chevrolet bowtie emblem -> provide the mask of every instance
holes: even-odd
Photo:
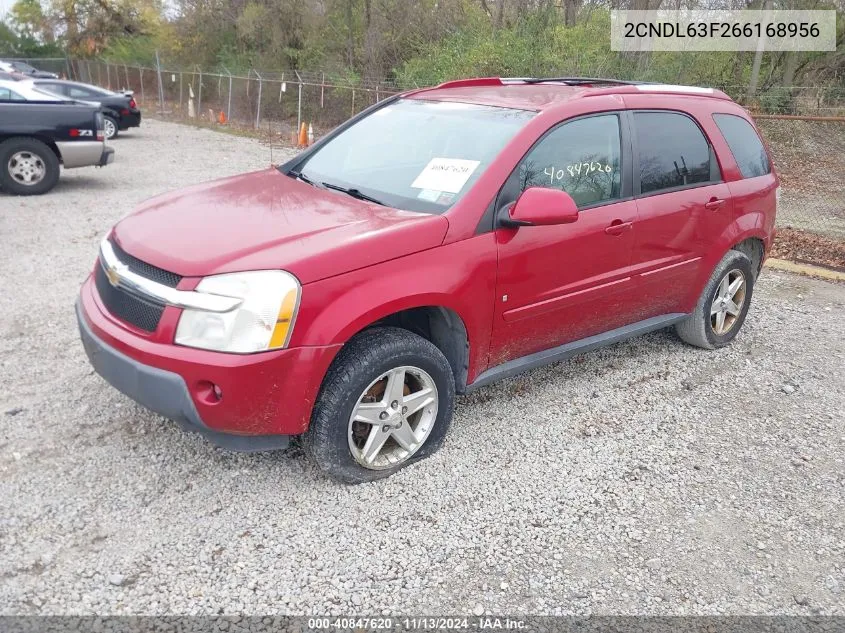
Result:
[[[122,274],[128,270],[128,266],[122,263],[118,263],[113,266],[110,265],[105,267],[105,273],[109,282],[114,287],[118,287]]]

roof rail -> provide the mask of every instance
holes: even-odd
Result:
[[[621,85],[640,85],[648,82],[622,80],[609,78],[575,77],[558,77],[554,78],[514,78],[509,81],[518,81],[529,84],[548,83],[563,83],[569,85],[596,84]]]
[[[434,87],[435,89],[440,88],[473,87],[471,86],[499,86],[503,85],[502,79],[498,77],[484,77],[482,78],[472,78],[453,80],[444,82]]]

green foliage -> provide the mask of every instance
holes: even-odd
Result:
[[[759,100],[762,111],[771,114],[795,114],[795,109],[794,99],[791,88],[781,87],[774,87],[760,95]]]
[[[140,36],[136,37],[124,37],[114,38],[105,49],[104,56],[114,63],[137,64],[150,66],[155,64],[155,51],[159,47],[159,43],[155,38],[148,36]]]
[[[61,47],[54,43],[44,43],[29,35],[21,35],[10,25],[5,22],[0,22],[0,57],[22,57],[26,58],[49,57],[60,57],[64,55]]]
[[[118,63],[153,65],[157,51],[167,67],[223,68],[242,75],[252,68],[278,73],[299,69],[324,72],[328,78],[354,84],[392,78],[403,87],[430,85],[447,79],[471,76],[598,76],[722,87],[734,97],[745,97],[755,53],[618,53],[610,50],[610,6],[630,7],[635,0],[609,3],[605,0],[381,0],[322,0],[318,4],[292,0],[31,0],[16,0],[7,25],[0,29],[0,51],[6,55],[33,56],[66,52],[72,56],[103,57]],[[788,78],[793,84],[842,86],[845,75],[845,20],[840,7],[837,27],[839,50],[829,53],[765,53],[759,76],[760,105],[768,111],[783,112],[793,108],[793,94],[776,88]]]
[[[48,35],[48,24],[39,0],[17,0],[12,6],[10,12],[10,20],[20,38],[34,39]],[[52,32],[44,39],[52,39]]]
[[[558,16],[537,11],[494,30],[489,20],[477,20],[460,31],[428,47],[426,51],[402,64],[394,73],[403,87],[431,85],[453,78],[477,76],[590,76],[710,86],[725,89],[735,97],[742,97],[752,70],[753,53],[712,52],[670,52],[627,54],[610,51],[610,12],[602,8],[594,8],[574,26],[566,27]],[[760,83],[765,87],[776,84],[783,71],[785,56],[777,53],[764,54],[761,76],[769,83]],[[767,106],[779,111],[792,108],[789,93],[779,91],[766,97]],[[840,54],[805,54],[807,62],[813,62],[822,57],[829,62],[838,59],[841,65],[845,59]],[[808,71],[814,67],[806,63]]]
[[[540,15],[525,17],[513,25],[494,31],[490,24],[481,24],[455,34],[419,57],[408,61],[396,74],[401,83],[406,86],[423,85],[460,77],[473,76],[513,76],[616,75],[620,69],[615,55],[608,55],[609,43],[609,14],[604,12],[569,29]]]
[[[18,52],[17,48],[19,44],[19,38],[5,22],[0,22],[0,56],[16,56]]]

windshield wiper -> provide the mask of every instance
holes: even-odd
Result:
[[[319,185],[300,172],[298,171],[291,171],[286,175],[300,180],[312,186],[317,187],[321,186],[328,189],[339,191],[357,199],[369,202],[383,206],[386,206],[385,203],[362,192],[356,188],[347,188],[327,182],[321,182]]]
[[[317,185],[311,180],[300,172],[298,171],[290,171],[287,175],[296,179],[298,179],[308,184],[316,187]]]
[[[360,200],[366,201],[386,207],[385,203],[362,192],[356,188],[347,188],[327,182],[320,183],[326,188],[339,191]]]

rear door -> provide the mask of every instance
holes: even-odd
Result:
[[[691,287],[697,284],[705,255],[732,220],[732,204],[728,186],[724,183],[715,153],[708,139],[695,119],[684,112],[665,110],[629,111],[634,143],[634,191],[637,209],[637,224],[632,263],[641,290],[636,298],[636,311],[645,318],[683,311],[682,307]]]

